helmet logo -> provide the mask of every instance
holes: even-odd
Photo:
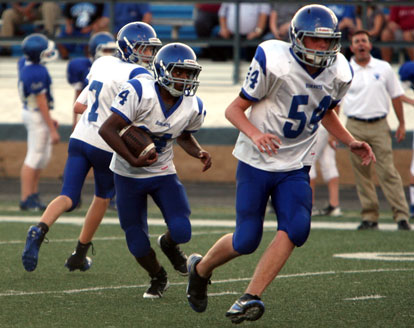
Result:
[[[315,27],[315,32],[320,33],[325,33],[330,34],[334,33],[333,29],[325,27],[317,27],[316,29]]]

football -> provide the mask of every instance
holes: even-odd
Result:
[[[147,132],[142,129],[135,126],[130,126],[120,131],[120,136],[131,153],[137,157],[144,156],[151,151],[155,156],[155,145],[153,141]]]

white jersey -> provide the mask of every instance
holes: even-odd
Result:
[[[114,153],[110,167],[112,171],[120,175],[136,178],[146,178],[177,173],[173,162],[173,141],[184,132],[196,132],[202,125],[206,113],[203,107],[202,101],[196,96],[191,97],[183,96],[179,98],[174,106],[167,110],[162,100],[158,89],[161,88],[156,81],[143,78],[139,78],[128,81],[114,100],[111,110],[120,115],[129,123],[144,129],[149,133],[154,141],[158,155],[158,161],[147,167],[133,167],[117,153]]]
[[[112,102],[124,83],[130,79],[141,74],[153,79],[151,73],[146,69],[139,65],[125,62],[118,58],[113,56],[102,56],[94,62],[87,77],[89,83],[78,97],[77,101],[86,105],[87,103],[87,108],[82,115],[73,132],[71,138],[78,139],[98,148],[108,151],[113,151],[99,135],[98,130],[102,124],[112,113],[110,109]]]
[[[249,68],[242,90],[243,95],[248,99],[254,102],[252,106],[247,112],[250,122],[264,133],[270,133],[279,137],[282,143],[277,154],[270,156],[266,153],[261,153],[256,145],[244,134],[240,133],[233,153],[236,158],[252,166],[264,170],[274,172],[296,170],[313,163],[315,154],[314,147],[316,140],[316,132],[322,118],[327,110],[333,108],[341,99],[348,89],[352,80],[352,71],[346,59],[342,54],[338,54],[336,60],[333,65],[320,71],[312,77],[293,53],[289,43],[276,40],[269,40],[260,44]]]

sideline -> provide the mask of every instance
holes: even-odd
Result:
[[[317,221],[312,221],[311,225],[311,229],[342,230],[356,230],[360,222],[339,222]],[[191,219],[191,223],[193,227],[235,227],[235,220],[223,220],[201,219]],[[12,217],[0,216],[0,223],[10,222],[17,223],[35,223],[39,222],[39,217]],[[60,217],[58,221],[54,224],[65,224],[82,225],[84,221],[84,217]],[[379,230],[384,231],[397,231],[397,224],[393,223],[379,223]],[[151,226],[165,226],[165,221],[161,218],[149,218],[147,223]],[[104,218],[100,224],[119,225],[119,221],[118,218]],[[264,228],[276,228],[277,225],[275,221],[270,222],[264,221]]]

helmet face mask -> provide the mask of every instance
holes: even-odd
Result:
[[[39,33],[35,33],[28,36],[23,40],[22,45],[22,50],[26,58],[31,61],[35,63],[45,63],[53,60],[58,57],[58,53],[55,47],[55,43],[51,40],[48,40],[47,37]]]
[[[200,73],[202,69],[196,60],[196,56],[193,50],[187,45],[180,43],[172,43],[162,47],[155,57],[154,62],[154,69],[157,81],[164,88],[174,97],[179,97],[183,95],[188,96],[194,96],[200,83],[198,79]]]
[[[334,13],[327,7],[320,5],[307,5],[309,6],[302,7],[294,16],[291,22],[290,31],[290,37],[292,45],[292,49],[297,56],[298,60],[309,66],[321,68],[328,67],[332,65],[336,59],[336,56],[339,52],[341,48],[340,40],[341,36],[341,32],[338,31],[338,21]],[[329,47],[325,50],[317,50],[306,47],[304,41],[305,37],[329,39]]]
[[[147,68],[151,68],[151,64],[156,53],[163,43],[158,39],[154,30],[150,25],[142,22],[134,22],[126,25],[118,32],[117,39],[117,47],[121,60],[128,62],[138,64]]]

